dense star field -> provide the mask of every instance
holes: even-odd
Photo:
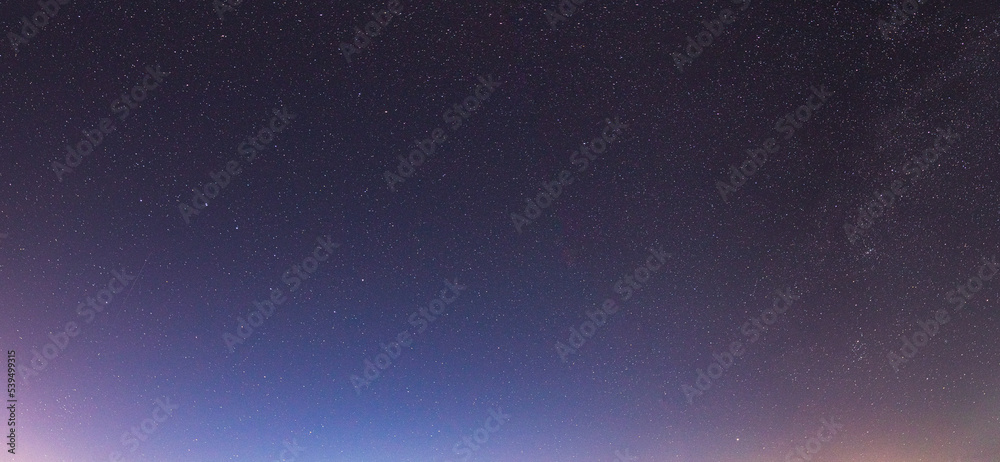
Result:
[[[1000,462],[1000,159],[1000,5],[986,1],[900,0],[825,1],[397,0],[310,2],[239,0],[11,0],[0,13],[0,301],[0,348],[9,358],[2,461],[555,462]]]

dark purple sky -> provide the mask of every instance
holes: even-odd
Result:
[[[49,461],[564,462],[577,461],[1000,462],[1000,320],[998,150],[1000,14],[985,2],[926,1],[916,9],[902,1],[764,2],[571,1],[431,2],[244,2],[230,8],[209,1],[95,2],[9,1],[0,15],[7,37],[0,60],[0,349],[16,351],[16,454],[0,460]]]

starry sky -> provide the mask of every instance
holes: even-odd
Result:
[[[16,451],[0,461],[571,462],[579,461],[1000,462],[1000,319],[998,155],[1000,10],[987,1],[653,1],[567,0],[308,2],[154,0],[146,2],[10,0],[1,9],[0,66],[0,349],[16,351]]]

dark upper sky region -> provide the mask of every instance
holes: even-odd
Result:
[[[575,461],[1000,462],[1000,316],[998,166],[999,7],[986,1],[679,2],[537,1],[216,2],[183,0],[131,2],[43,0],[5,2],[0,18],[6,37],[0,56],[0,349],[15,351],[15,453],[2,460],[28,461],[565,462]]]

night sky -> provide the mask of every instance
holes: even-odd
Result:
[[[1000,161],[1000,5],[985,0],[681,1],[539,0],[275,2],[224,0],[10,0],[0,14],[0,246],[0,349],[15,352],[16,451],[0,461],[556,462],[1000,462]]]

